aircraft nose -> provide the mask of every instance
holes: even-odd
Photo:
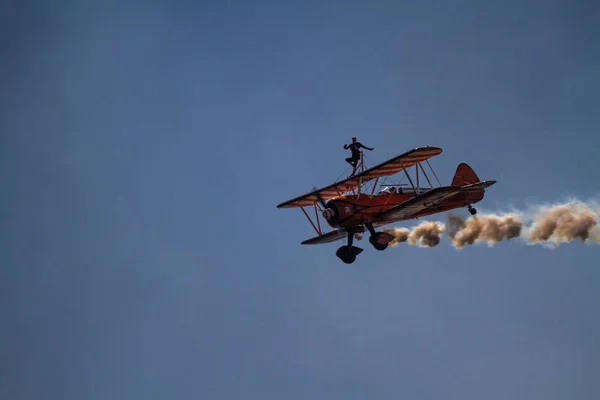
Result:
[[[326,220],[330,220],[334,215],[333,210],[329,209],[331,208],[326,208],[322,213],[323,216]]]

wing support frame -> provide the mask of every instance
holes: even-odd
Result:
[[[418,162],[417,164],[420,168],[428,183],[431,188],[433,188],[434,187],[431,182],[422,165]]]
[[[410,176],[405,168],[403,163],[401,159],[400,162],[400,164],[412,187],[416,195],[417,193],[417,191],[412,180]]]
[[[372,200],[373,195],[378,183],[379,179],[379,177],[377,177],[374,183],[371,191],[370,197]]]
[[[440,187],[442,186],[436,174],[435,173],[435,172],[431,166],[428,160],[425,160],[434,176],[436,180],[440,186]]]
[[[417,185],[416,185],[418,193],[415,194],[420,194],[420,189],[419,174],[419,170],[417,165],[415,168],[416,177],[416,181]],[[418,165],[418,162],[417,163]]]
[[[323,233],[320,226],[320,220],[318,216],[316,205],[316,204],[314,206],[316,216],[316,220],[318,225],[318,229],[317,227],[310,217],[306,211],[304,206],[300,207],[302,211],[318,235],[322,235]]]
[[[315,211],[315,217],[317,222],[318,228],[319,235],[320,234],[322,234],[321,224],[320,223],[320,219],[318,215],[317,207],[317,203],[316,202],[313,206]],[[320,210],[320,207],[319,208]]]

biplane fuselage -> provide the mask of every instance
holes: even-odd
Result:
[[[331,227],[345,229],[351,228],[358,225],[370,223],[376,226],[422,217],[459,208],[463,208],[481,201],[484,196],[484,190],[480,189],[464,192],[459,192],[451,197],[431,205],[406,217],[399,217],[391,221],[387,220],[381,221],[380,215],[411,199],[427,192],[431,189],[421,189],[416,192],[411,190],[398,193],[382,193],[371,196],[367,194],[356,195],[352,194],[335,197],[328,201],[326,209],[323,213],[324,218]]]
[[[471,167],[464,163],[459,164],[450,185],[434,187],[422,164],[426,162],[438,183],[440,183],[427,159],[438,155],[442,152],[441,148],[428,146],[416,148],[343,180],[279,204],[277,208],[300,208],[319,236],[304,240],[301,244],[321,244],[347,238],[348,244],[339,248],[336,254],[343,262],[352,263],[362,249],[352,245],[355,233],[370,232],[369,242],[378,250],[384,250],[394,238],[391,234],[384,232],[376,232],[374,228],[396,222],[418,218],[459,208],[467,207],[471,214],[475,216],[476,210],[471,206],[484,198],[485,189],[495,184],[493,180],[481,181]],[[387,185],[388,189],[375,193],[376,186],[380,179],[393,175],[402,171],[409,180],[411,189],[402,189],[392,190],[389,186],[395,187],[401,185]],[[320,222],[319,212],[333,230],[329,232],[324,231]],[[310,206],[315,209],[316,225],[304,208]],[[410,168],[414,168],[415,180],[407,173]],[[421,187],[422,178],[425,178],[430,187]],[[371,184],[371,190],[366,189]]]

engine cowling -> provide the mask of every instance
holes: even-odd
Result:
[[[322,211],[322,215],[329,225],[335,228],[339,227],[338,226],[337,209],[334,204],[333,205],[330,201],[325,207],[326,208]]]
[[[352,207],[349,203],[333,200],[328,202],[325,208],[322,213],[323,216],[329,225],[335,228],[340,228],[340,221],[344,221],[353,215]]]
[[[322,213],[324,218],[328,221],[334,218],[336,213],[335,212],[331,207],[327,207]]]

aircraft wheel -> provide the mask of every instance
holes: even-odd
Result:
[[[379,251],[383,251],[387,249],[388,245],[387,244],[383,245],[382,245],[376,244],[378,245],[374,245],[374,248]]]
[[[382,251],[388,248],[388,243],[379,243],[379,238],[381,235],[381,233],[376,233],[378,234],[372,235],[369,237],[369,241],[374,248],[379,251]]]
[[[353,246],[347,247],[349,246],[341,246],[336,252],[336,256],[345,263],[347,264],[351,264],[352,263],[356,260],[356,256],[361,253],[363,249]]]
[[[477,211],[475,208],[471,207],[468,208],[468,209],[471,215],[474,215],[472,216],[476,215]]]
[[[344,263],[348,264],[352,264],[356,259],[356,256],[352,255],[348,255],[348,256],[341,257],[341,259]]]

